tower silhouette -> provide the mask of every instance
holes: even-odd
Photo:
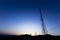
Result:
[[[41,24],[42,30],[42,34],[44,35],[48,34],[44,21],[41,9],[39,9],[40,13]]]
[[[37,35],[37,32],[35,32],[35,35]]]

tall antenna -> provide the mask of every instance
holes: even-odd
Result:
[[[44,21],[42,13],[40,8],[39,10],[40,12],[41,24],[42,30],[42,34],[45,35],[47,34],[47,31]]]

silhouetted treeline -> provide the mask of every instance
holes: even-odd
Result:
[[[56,36],[48,35],[40,35],[36,36],[26,35],[15,36],[15,35],[4,36],[0,35],[0,40],[60,40],[60,36]]]

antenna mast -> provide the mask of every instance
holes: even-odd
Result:
[[[41,10],[42,9],[38,9],[40,10],[40,15],[41,21],[42,33],[44,35],[46,35],[47,34],[47,30],[45,25],[44,22],[43,16]]]

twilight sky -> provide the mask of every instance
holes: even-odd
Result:
[[[8,33],[17,34],[31,34],[29,33],[34,34],[36,32],[38,33],[36,34],[41,34],[41,23],[39,13],[39,8],[41,8],[44,19],[45,24],[49,34],[60,35],[60,30],[59,32],[60,28],[60,1],[58,0],[0,0],[0,32]]]

